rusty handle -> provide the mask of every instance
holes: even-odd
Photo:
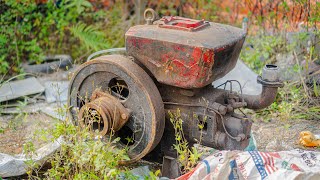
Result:
[[[243,98],[246,103],[247,101],[247,108],[256,110],[258,109],[262,109],[267,107],[273,103],[276,97],[278,89],[278,87],[283,87],[283,83],[279,80],[279,68],[275,65],[267,65],[263,68],[262,75],[263,76],[258,76],[257,79],[258,83],[262,84],[262,92],[258,95],[243,95]]]
[[[153,22],[159,18],[158,14],[152,9],[151,8],[147,8],[144,12],[144,18],[147,24],[148,25],[152,25]]]

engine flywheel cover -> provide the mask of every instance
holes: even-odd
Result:
[[[69,104],[71,116],[75,124],[77,124],[79,110],[87,103],[89,103],[92,94],[97,88],[104,92],[108,92],[119,100],[125,108],[130,109],[130,116],[126,124],[119,130],[115,133],[114,137],[121,137],[120,144],[121,147],[129,146],[128,154],[131,160],[118,162],[121,164],[128,164],[137,161],[153,150],[155,146],[159,143],[162,137],[165,125],[165,117],[163,101],[157,88],[153,81],[143,69],[127,57],[120,55],[108,55],[106,56],[102,56],[83,64],[74,75],[71,81],[69,89]],[[130,137],[133,142],[125,140]]]

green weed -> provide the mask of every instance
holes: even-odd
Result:
[[[265,64],[271,64],[276,62],[276,55],[279,53],[283,53],[283,54],[287,53],[291,51],[293,47],[293,45],[288,45],[284,36],[280,35],[277,36],[264,34],[265,33],[261,33],[255,36],[249,36],[246,38],[246,42],[247,46],[245,46],[241,52],[240,57],[240,59],[244,61],[249,67],[255,71],[255,72],[260,73],[262,69]]]
[[[66,140],[61,145],[61,149],[48,159],[51,167],[42,175],[46,178],[51,179],[111,179],[116,178],[123,174],[127,170],[124,168],[119,166],[118,161],[121,160],[126,160],[129,158],[126,153],[126,149],[116,149],[116,143],[121,139],[117,138],[111,141],[97,138],[95,134],[86,129],[82,129],[70,123],[65,122],[61,122],[56,125],[54,129],[50,130],[50,133],[37,131],[37,134],[44,133],[44,136],[39,137],[46,137],[49,143],[61,136]],[[28,173],[30,178],[37,177],[37,173],[35,177],[33,173],[39,171],[38,167],[42,167],[40,165],[36,166],[30,160],[30,170]],[[25,152],[33,153],[35,149],[33,147],[31,142],[29,142],[24,145]],[[48,133],[52,136],[48,138]]]
[[[189,147],[188,142],[185,138],[182,125],[183,121],[182,117],[181,119],[181,114],[180,109],[178,109],[174,112],[169,111],[168,113],[170,117],[170,121],[172,124],[175,131],[175,136],[176,144],[173,145],[175,150],[177,151],[178,157],[178,162],[181,164],[183,172],[185,173],[191,170],[197,165],[198,161],[202,154],[203,153],[199,153],[196,147]],[[199,124],[199,128],[201,128],[201,133],[205,122],[203,122]],[[201,135],[202,137],[202,132]],[[201,136],[200,139],[201,141]],[[202,142],[197,142],[200,143]]]

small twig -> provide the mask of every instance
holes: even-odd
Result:
[[[308,98],[311,99],[311,98],[308,91],[308,87],[307,87],[305,82],[301,74],[301,72],[300,68],[299,69],[298,67],[298,72],[300,79],[301,82],[304,88],[304,90]],[[295,58],[296,62],[299,66],[299,68],[300,66],[297,55],[295,51],[293,51],[294,55],[294,60]]]
[[[16,33],[17,29],[17,18],[19,17],[16,17],[14,31],[15,37],[14,35],[15,39],[15,46],[16,54],[17,62],[20,62],[19,53],[18,43],[17,38],[17,31]]]
[[[320,74],[320,70],[318,70],[313,73],[309,75],[314,76]]]

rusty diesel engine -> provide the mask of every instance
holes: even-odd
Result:
[[[252,121],[239,108],[261,109],[269,106],[274,100],[277,93],[277,88],[283,86],[278,77],[278,67],[273,65],[266,65],[261,76],[257,76],[257,81],[263,86],[261,94],[253,96],[225,89],[225,87],[239,82],[232,80],[228,81],[219,87],[213,87],[212,82],[222,77],[234,68],[246,36],[246,32],[239,28],[202,20],[196,20],[173,16],[166,16],[159,19],[153,10],[148,10],[144,13],[147,24],[132,27],[125,33],[126,43],[126,53],[100,56],[81,65],[74,75],[69,90],[69,102],[71,115],[76,124],[98,131],[103,136],[107,136],[112,132],[113,136],[121,138],[119,146],[128,146],[130,160],[121,162],[123,164],[134,162],[144,157],[152,151],[158,154],[173,156],[172,146],[175,142],[175,133],[168,113],[179,110],[183,124],[182,124],[185,137],[191,145],[201,139],[201,144],[219,149],[242,150],[248,146]],[[204,125],[199,129],[198,123]]]

